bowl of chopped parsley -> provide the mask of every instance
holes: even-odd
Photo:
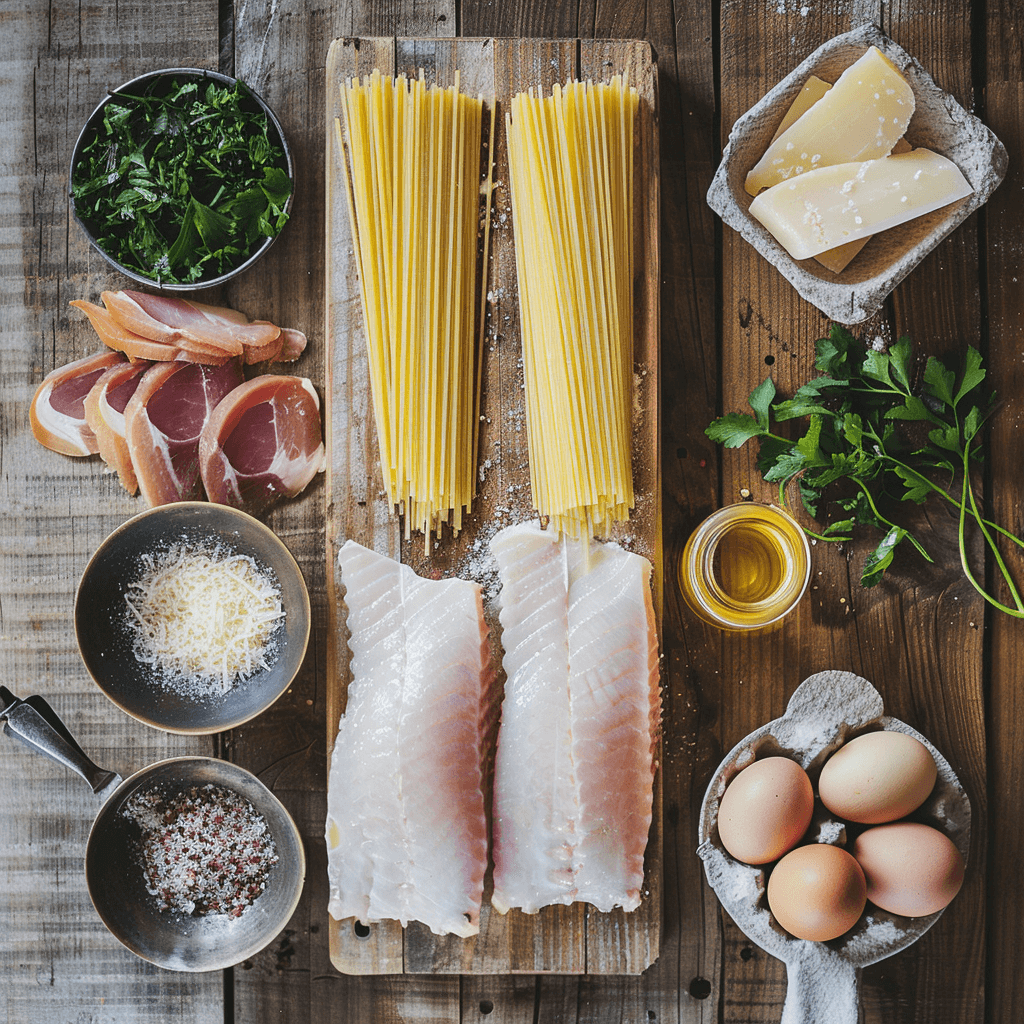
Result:
[[[294,182],[292,160],[280,123],[265,102],[240,80],[202,69],[175,68],[155,71],[132,79],[111,92],[97,107],[82,130],[72,155],[69,190],[72,211],[91,243],[110,264],[135,281],[173,292],[215,286],[245,271],[268,250],[288,220]]]

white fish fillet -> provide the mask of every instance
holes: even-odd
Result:
[[[331,915],[337,919],[420,921],[437,934],[453,933],[463,937],[477,934],[487,856],[487,830],[482,789],[482,743],[493,708],[492,679],[480,586],[463,580],[425,580],[400,563],[348,540],[338,554],[348,609],[352,680],[331,761],[328,789],[327,841]]]
[[[502,914],[514,906],[532,914],[545,905],[586,901],[602,911],[637,909],[643,880],[643,860],[652,814],[654,758],[660,714],[658,646],[648,560],[610,543],[591,542],[588,559],[582,541],[564,539],[532,522],[499,531],[490,546],[498,564],[506,682],[496,760],[494,790],[494,890],[491,903]]]

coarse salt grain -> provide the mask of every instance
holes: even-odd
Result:
[[[196,916],[215,914],[238,918],[264,891],[269,870],[279,859],[265,818],[241,795],[209,783],[168,797],[154,790],[140,790],[130,797],[121,813],[138,824],[142,830],[140,858],[148,892],[157,898],[158,909]]]

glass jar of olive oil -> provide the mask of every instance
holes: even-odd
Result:
[[[797,604],[807,588],[810,575],[810,549],[804,532],[787,513],[776,507],[746,501],[721,508],[699,525],[685,545],[678,573],[683,596],[693,611],[708,623],[726,630],[749,632],[765,631],[776,626]]]

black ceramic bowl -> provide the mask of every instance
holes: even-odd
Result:
[[[301,571],[285,545],[267,526],[240,510],[208,502],[183,502],[151,508],[127,521],[104,541],[90,560],[80,581],[75,601],[74,622],[80,652],[89,674],[110,700],[134,718],[169,733],[210,734],[232,729],[266,710],[288,689],[302,665],[310,633],[310,602]],[[136,659],[125,594],[144,571],[143,554],[152,554],[176,540],[192,546],[214,546],[252,557],[262,569],[271,571],[279,585],[284,616],[271,638],[272,651],[268,668],[260,668],[219,695],[200,695],[162,680],[154,668]]]
[[[245,258],[225,272],[213,272],[194,282],[179,282],[162,280],[155,276],[148,276],[122,264],[102,247],[90,227],[88,215],[78,209],[72,190],[75,172],[84,148],[102,124],[108,105],[120,95],[131,96],[153,94],[158,95],[174,81],[181,83],[194,79],[201,83],[212,81],[233,88],[237,80],[217,72],[192,68],[169,68],[153,71],[132,79],[110,92],[100,103],[86,122],[78,138],[72,156],[69,175],[69,197],[72,214],[83,230],[93,248],[114,268],[135,282],[168,291],[193,291],[219,285],[237,276],[255,264],[270,248],[277,236],[258,238]],[[279,121],[261,97],[249,90],[252,104],[266,115],[268,123],[268,136],[283,152],[283,168],[295,187],[292,156]],[[285,210],[290,209],[294,192],[287,199]]]
[[[123,782],[104,804],[91,830],[86,850],[85,869],[89,893],[97,912],[113,935],[135,954],[165,969],[194,972],[218,970],[238,964],[265,948],[286,925],[298,904],[305,878],[305,858],[300,833],[284,806],[254,775],[235,765],[215,758],[183,757],[156,762]],[[196,916],[159,908],[156,897],[147,891],[140,859],[141,830],[125,806],[136,791],[154,791],[168,797],[209,784],[245,797],[266,822],[278,859],[269,869],[264,890],[237,918],[219,914]]]

